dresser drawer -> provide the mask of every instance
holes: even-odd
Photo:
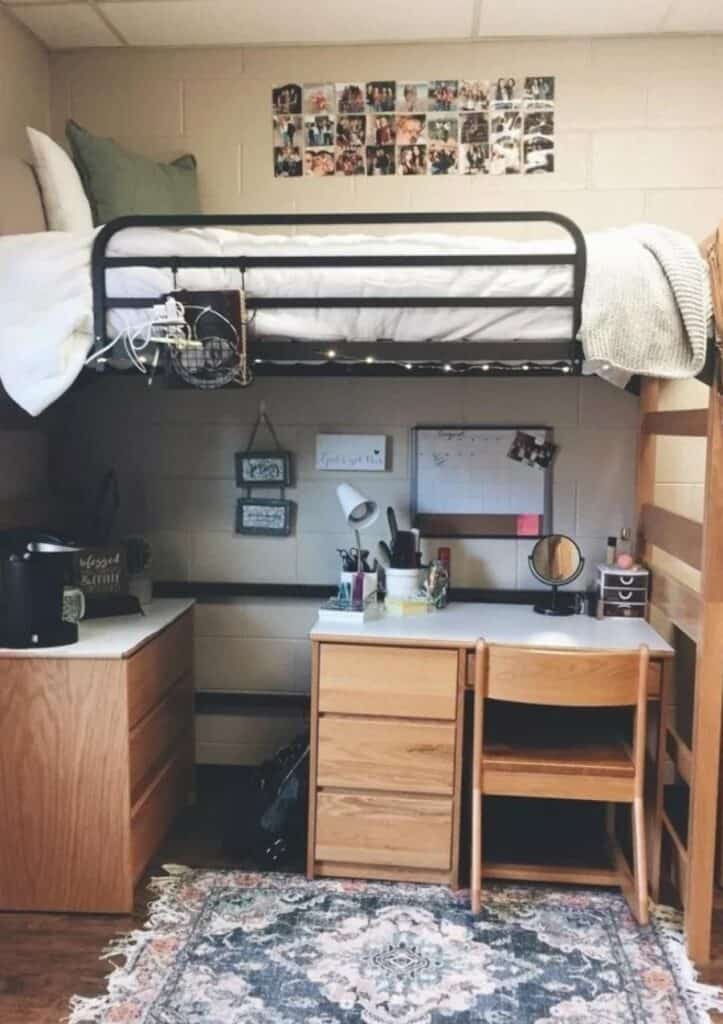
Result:
[[[193,676],[188,672],[174,685],[165,698],[150,711],[132,730],[130,736],[130,769],[131,803],[134,804],[145,788],[148,781],[169,758],[179,737],[191,728],[193,721]]]
[[[129,728],[138,722],[157,704],[174,683],[192,670],[193,642],[192,611],[189,611],[143,647],[127,661]]]
[[[443,870],[448,870],[451,865],[452,831],[452,801],[444,798],[349,794],[321,792],[317,797],[315,860],[352,864]]]
[[[192,731],[188,730],[178,743],[174,755],[163,767],[139,800],[132,808],[131,819],[131,866],[133,882],[137,882],[158,848],[178,811],[183,805],[192,785],[193,756]]]
[[[344,788],[452,795],[454,787],[455,726],[451,723],[415,722],[358,718],[354,719],[325,716],[319,720],[317,785]]]
[[[320,652],[319,697],[319,711],[363,715],[376,714],[393,717],[454,720],[456,713],[457,671],[457,652],[449,650],[338,644],[322,644]]]

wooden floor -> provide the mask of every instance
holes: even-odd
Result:
[[[142,925],[148,900],[146,881],[138,889],[134,914],[126,917],[113,916],[20,914],[0,913],[0,1024],[58,1024],[68,1011],[68,1001],[73,994],[96,995],[104,992],[105,978],[112,967],[98,958],[111,939]],[[198,867],[219,868],[239,864],[224,853],[223,832],[231,810],[233,786],[238,785],[239,773],[204,768],[199,774],[199,798],[197,806],[179,820],[147,876],[160,873],[160,864],[172,862]],[[721,892],[717,902],[715,932],[720,958],[704,974],[704,980],[723,984],[723,896]],[[713,1015],[712,1022],[723,1024],[723,1015]]]

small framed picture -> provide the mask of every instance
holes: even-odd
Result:
[[[236,520],[235,528],[237,534],[246,535],[287,537],[291,532],[291,522],[293,503],[285,499],[249,498],[237,499]]]
[[[290,453],[285,451],[258,452],[237,452],[235,457],[236,469],[236,486],[241,487],[285,487],[291,484],[291,460]]]

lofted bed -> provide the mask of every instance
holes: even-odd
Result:
[[[42,385],[34,404],[46,406],[78,376],[88,355],[108,349],[119,326],[141,323],[169,292],[233,287],[240,295],[241,345],[253,374],[321,375],[356,374],[361,376],[465,373],[470,375],[576,377],[584,371],[585,355],[580,339],[589,253],[583,234],[572,221],[556,213],[473,213],[463,214],[252,216],[120,219],[99,230],[88,253],[86,289],[77,301],[86,303],[88,324],[81,349],[70,353],[61,379]],[[638,524],[641,554],[649,561],[655,548],[703,571],[699,593],[659,569],[653,571],[652,603],[659,614],[696,644],[693,736],[689,745],[671,728],[662,730],[658,772],[667,758],[673,759],[691,792],[687,837],[679,833],[660,797],[653,811],[672,844],[674,867],[685,911],[688,948],[695,962],[710,961],[718,820],[723,670],[723,452],[718,357],[711,342],[703,355],[709,391],[708,410],[657,411],[659,383],[654,373],[643,381],[638,484]],[[226,252],[147,247],[142,233],[164,231],[163,240],[185,238],[199,249],[198,229],[360,228],[371,225],[393,228],[460,224],[490,225],[542,222],[563,230],[567,239],[541,252],[530,246],[483,252],[457,240],[457,251],[388,252],[370,243],[360,251],[321,250],[304,253],[292,244],[276,249],[268,242]],[[707,448],[704,520],[700,525],[655,504],[655,456],[661,437],[705,437]],[[0,236],[44,232],[42,203],[31,169],[20,161],[3,159],[0,163]],[[402,311],[415,319],[396,321],[400,334],[355,336],[337,325],[327,337],[319,338],[317,318],[361,311],[385,316]],[[444,338],[412,330],[441,309],[462,317]],[[294,289],[304,273],[340,274],[341,284],[328,283],[324,293],[302,294]],[[403,270],[411,281],[429,272],[431,283],[407,295],[389,289]],[[349,293],[349,281],[360,271],[376,273],[369,291]],[[270,295],[259,273],[281,274],[288,290]],[[662,850],[659,843],[652,860],[654,893],[660,891]],[[461,294],[449,285],[461,270],[472,274]],[[682,377],[701,373],[699,353]],[[528,290],[516,290],[520,279],[509,271],[522,272]],[[296,331],[279,330],[294,314]],[[473,293],[482,273],[490,286]],[[664,681],[663,707],[670,687],[670,669]],[[12,395],[18,376],[3,380]],[[153,272],[150,278],[138,278],[139,269]]]

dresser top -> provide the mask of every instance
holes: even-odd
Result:
[[[79,639],[77,643],[58,647],[23,649],[0,649],[0,658],[17,658],[74,659],[80,658],[101,659],[121,659],[129,657],[193,606],[195,602],[191,599],[172,599],[158,598],[144,608],[145,615],[136,614],[94,619],[79,623]]]
[[[646,621],[638,619],[598,619],[583,615],[551,617],[535,613],[531,606],[505,603],[452,603],[445,609],[425,614],[405,617],[382,614],[379,618],[356,624],[334,621],[317,622],[310,633],[313,640],[338,640],[363,643],[377,642],[429,646],[452,646],[473,647],[480,638],[493,643],[516,645],[614,651],[632,649],[646,643],[654,656],[672,657],[673,649]]]

